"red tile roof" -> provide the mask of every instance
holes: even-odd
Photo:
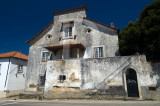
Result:
[[[28,60],[28,56],[20,53],[21,52],[14,51],[12,52],[4,53],[0,54],[0,58],[6,58],[11,57],[20,59],[19,58],[21,59]]]
[[[78,7],[69,9],[56,12],[53,13],[53,15],[57,15],[58,14],[67,12],[76,10],[85,9],[87,11],[88,11],[88,7],[86,6],[82,6]]]

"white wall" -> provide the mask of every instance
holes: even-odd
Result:
[[[7,75],[8,65],[9,65],[9,58],[2,58],[2,59],[0,59],[0,64],[1,64],[1,74],[0,74],[0,91],[3,91],[6,90],[7,87],[7,85],[6,85],[6,87],[5,87],[6,75]],[[6,84],[7,84],[7,83]]]
[[[22,60],[20,60],[15,58],[11,58],[11,64],[12,62],[9,72],[8,76],[9,75],[8,81],[7,90],[20,90],[24,89],[25,85],[25,79],[27,67],[27,61],[25,60],[20,59]],[[22,65],[23,65],[23,73],[17,73],[17,69],[19,64]]]

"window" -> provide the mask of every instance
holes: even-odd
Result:
[[[61,83],[65,82],[63,81],[66,80],[66,76],[64,75],[59,75],[60,84]]]
[[[48,34],[46,38],[48,39],[52,38],[52,35]]]
[[[87,28],[85,32],[88,34],[90,34],[92,30],[89,28]]]
[[[65,37],[67,38],[72,37],[72,27],[68,27],[70,28],[66,28],[65,31]]]
[[[94,47],[94,58],[102,58],[103,56],[103,47]]]
[[[0,65],[0,76],[1,74],[1,63]]]
[[[42,52],[42,62],[47,62],[49,59],[49,52]]]
[[[45,76],[40,76],[40,86],[42,86],[42,88],[45,84],[45,77],[47,76],[43,75]]]
[[[17,72],[19,73],[23,73],[23,65],[18,65],[18,69]]]

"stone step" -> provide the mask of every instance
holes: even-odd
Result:
[[[43,93],[44,92],[22,92],[24,93],[20,93],[19,96],[20,99],[39,99],[40,100],[44,98]]]

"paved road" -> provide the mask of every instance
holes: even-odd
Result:
[[[29,101],[25,100],[16,100],[18,101],[11,100],[7,101],[9,100],[0,100],[0,106],[160,106],[160,102],[146,101],[106,101],[90,100],[70,100],[66,101],[68,100],[61,101],[63,100],[57,101],[59,100],[51,101],[39,101],[27,100]]]

